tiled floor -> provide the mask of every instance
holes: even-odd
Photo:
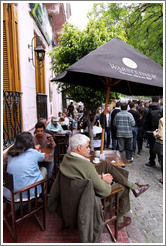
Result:
[[[24,220],[24,222],[17,225],[18,244],[19,243],[79,243],[78,237],[77,234],[77,230],[67,229],[62,229],[62,225],[61,220],[56,214],[49,214],[47,211],[46,218],[46,229],[45,231],[41,231],[39,227],[32,218],[30,219]],[[3,243],[13,243],[13,240],[5,224],[4,223],[3,234]],[[123,230],[118,231],[118,242],[121,243],[129,243],[129,242],[125,229],[121,229]],[[112,241],[110,236],[108,233],[106,227],[103,231],[100,241],[100,243],[111,243]]]

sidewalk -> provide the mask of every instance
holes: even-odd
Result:
[[[148,148],[143,147],[143,151],[142,151],[141,155],[136,154],[133,162],[130,167],[124,168],[129,171],[129,179],[135,183],[139,178],[139,184],[148,184],[151,186],[147,191],[137,198],[135,198],[132,192],[130,193],[131,205],[131,209],[130,216],[133,217],[131,225],[126,228],[126,232],[128,236],[130,243],[163,243],[163,185],[158,181],[161,177],[161,169],[159,164],[154,168],[146,166],[145,163],[148,162],[149,150]]]

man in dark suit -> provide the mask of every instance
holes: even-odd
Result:
[[[116,104],[115,108],[111,111],[111,128],[112,144],[112,148],[113,150],[117,150],[117,145],[116,130],[116,126],[113,125],[113,121],[115,117],[115,116],[119,111],[120,113],[121,107],[120,108],[121,104],[121,103],[119,100]]]
[[[107,148],[109,148],[110,144],[110,137],[111,133],[110,129],[111,125],[110,126],[111,122],[111,117],[110,110],[111,112],[109,105],[107,108],[107,113],[105,117],[104,112],[104,110],[100,115],[100,122],[103,129],[105,129],[105,131],[107,135],[107,140],[105,140],[106,149]]]

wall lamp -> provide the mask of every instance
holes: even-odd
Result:
[[[35,36],[32,38],[31,45],[28,44],[28,48],[31,48],[32,54],[32,58],[29,57],[28,59],[29,63],[32,59],[32,63],[35,68],[38,69],[42,68],[44,65],[45,50],[43,48],[41,44],[41,40],[40,36]],[[38,66],[35,66],[34,59],[33,51],[34,53],[35,51],[35,58],[36,58],[38,62]],[[36,44],[37,44],[36,48],[34,48],[33,41],[36,38],[37,39]],[[40,40],[40,45],[38,41],[38,40]]]

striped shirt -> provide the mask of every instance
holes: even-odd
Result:
[[[116,125],[116,136],[119,137],[128,138],[132,138],[133,136],[132,132],[132,128],[135,124],[135,121],[133,115],[125,110],[121,110],[121,111],[117,113],[114,119],[113,124],[115,127]]]

